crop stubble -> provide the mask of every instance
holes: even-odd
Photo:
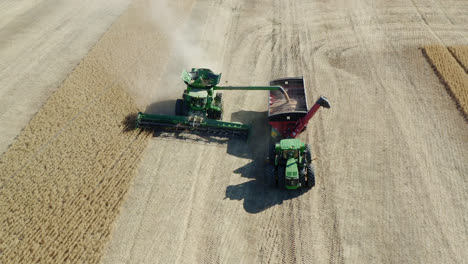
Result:
[[[430,45],[424,47],[423,51],[426,57],[438,75],[443,84],[445,85],[449,93],[455,101],[466,120],[468,120],[468,76],[467,72],[468,66],[468,46],[457,46],[446,48],[445,46],[437,45]]]
[[[126,131],[122,122],[129,113],[135,113],[137,109],[132,100],[117,83],[112,80],[99,60],[99,54],[105,46],[98,43],[88,55],[43,106],[0,159],[0,263],[30,263],[38,261],[60,263],[66,261],[87,263],[99,261],[102,247],[107,240],[113,221],[134,174],[134,170],[146,145],[148,134],[134,130]]]
[[[460,67],[461,65],[467,74],[468,72],[468,46],[452,46],[447,48],[449,49],[449,50],[460,65]]]

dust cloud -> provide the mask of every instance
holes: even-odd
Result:
[[[170,52],[167,63],[160,75],[156,83],[147,88],[149,97],[144,99],[147,101],[145,112],[155,114],[174,114],[175,100],[180,99],[186,86],[180,78],[183,69],[189,70],[192,68],[210,68],[216,70],[216,64],[212,54],[209,53],[201,41],[203,33],[204,24],[202,20],[209,15],[207,11],[193,10],[194,1],[188,0],[182,1],[155,0],[151,1],[146,13],[148,21],[153,24],[154,28],[165,36]],[[190,13],[188,17],[180,14]],[[156,61],[155,64],[161,63]],[[144,84],[146,80],[142,80]]]

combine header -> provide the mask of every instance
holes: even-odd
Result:
[[[201,69],[193,68],[190,72],[183,71],[181,78],[187,86],[187,88],[182,95],[182,99],[177,99],[175,109],[176,116],[158,115],[139,113],[137,119],[137,127],[159,129],[173,131],[183,131],[200,132],[223,136],[234,136],[247,138],[250,131],[250,126],[236,122],[231,122],[221,121],[223,116],[223,103],[221,90],[267,90],[277,92],[277,96],[288,102],[289,98],[285,90],[280,85],[262,86],[217,86],[221,78],[221,74],[216,74],[208,69]]]

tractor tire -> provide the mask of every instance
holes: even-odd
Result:
[[[314,168],[312,164],[308,164],[306,168],[307,176],[307,187],[310,188],[315,186],[315,173]]]
[[[309,144],[305,144],[305,157],[308,164],[310,164],[312,160],[312,155],[311,148]]]
[[[306,179],[306,172],[303,172],[305,171],[301,169],[299,173],[299,181],[301,185],[301,188],[305,188],[308,187]]]
[[[175,108],[175,112],[176,116],[180,116],[184,115],[184,101],[181,99],[177,99]]]

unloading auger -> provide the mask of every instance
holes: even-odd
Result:
[[[192,68],[190,72],[183,71],[181,77],[187,86],[187,88],[182,95],[182,99],[177,99],[175,107],[175,116],[151,114],[138,113],[136,126],[142,128],[147,128],[174,131],[183,131],[200,132],[222,136],[235,136],[247,138],[250,131],[250,125],[234,122],[221,121],[223,117],[223,102],[221,90],[242,90],[246,91],[255,90],[259,90],[278,91],[285,103],[290,100],[288,95],[281,85],[261,86],[218,86],[221,78],[221,74],[215,74],[210,69],[198,68]]]

